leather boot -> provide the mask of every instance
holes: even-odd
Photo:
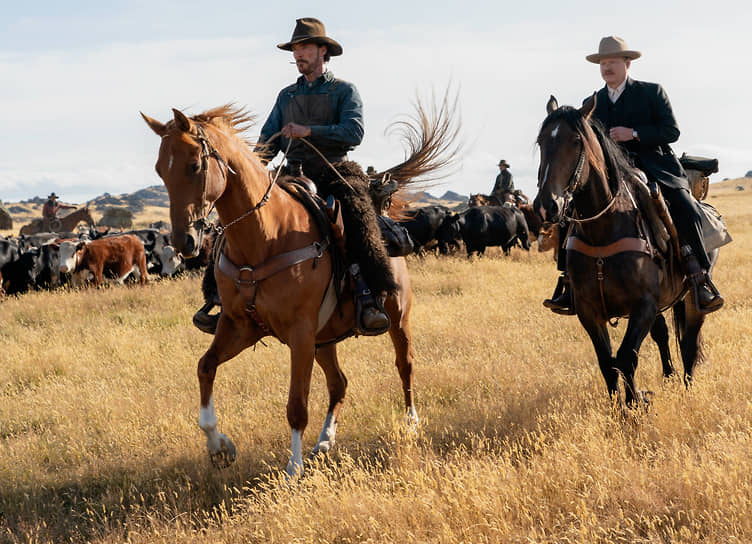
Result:
[[[198,310],[194,315],[192,319],[193,324],[200,330],[208,334],[214,335],[216,331],[217,326],[221,313],[221,309],[219,313],[212,315],[208,313],[216,305],[212,302],[208,302]]]
[[[706,271],[702,269],[697,259],[693,253],[684,255],[684,260],[685,274],[694,298],[697,309],[702,313],[709,313],[719,309],[724,305],[724,300],[715,286],[710,279]],[[682,253],[685,253],[684,248],[682,248]]]
[[[361,315],[360,319],[363,326],[368,330],[377,331],[389,327],[390,322],[388,316],[376,306],[366,306],[362,307]]]
[[[551,309],[553,312],[562,315],[574,315],[575,311],[574,306],[569,279],[566,274],[561,274],[557,282],[557,285],[553,294],[552,297],[543,301],[543,305],[547,308]]]
[[[391,325],[390,320],[377,299],[373,295],[365,283],[360,273],[360,268],[357,263],[353,263],[350,267],[350,273],[354,283],[355,289],[355,313],[356,327],[362,335],[376,335],[381,334],[387,331]]]

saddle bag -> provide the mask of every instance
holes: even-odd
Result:
[[[711,205],[705,202],[698,201],[697,203],[700,214],[702,231],[703,238],[706,250],[709,252],[719,248],[731,242],[732,239],[720,213]]]
[[[383,242],[389,256],[394,257],[404,256],[413,252],[413,242],[408,232],[404,227],[385,215],[378,215],[378,221],[382,236]]]

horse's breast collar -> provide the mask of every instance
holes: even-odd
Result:
[[[635,252],[644,253],[650,256],[653,255],[652,249],[649,243],[645,239],[632,237],[622,238],[610,244],[603,246],[594,246],[587,244],[574,235],[568,237],[565,248],[568,250],[574,251],[590,257],[603,259],[625,252]]]
[[[273,334],[272,330],[266,324],[258,313],[255,303],[258,284],[269,277],[295,265],[313,259],[315,267],[317,261],[329,247],[329,239],[325,238],[321,243],[317,241],[306,247],[286,252],[272,257],[266,261],[255,267],[249,266],[238,266],[229,259],[222,250],[219,255],[218,267],[221,272],[232,279],[246,303],[245,310],[264,333]]]

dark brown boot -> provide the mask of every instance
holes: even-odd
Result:
[[[701,313],[710,313],[719,309],[723,306],[724,300],[715,286],[710,279],[706,271],[703,270],[694,254],[689,254],[684,257],[685,272],[689,286],[693,293],[693,297],[697,308]]]
[[[359,264],[355,263],[350,266],[350,273],[354,284],[356,328],[360,334],[367,335],[377,335],[386,332],[391,326],[390,320],[383,308],[380,302],[371,292],[365,283],[360,273],[360,269]]]
[[[557,285],[553,294],[552,297],[543,301],[543,305],[547,308],[551,309],[553,312],[562,315],[574,315],[575,313],[574,305],[568,276],[566,274],[562,274],[557,281]]]

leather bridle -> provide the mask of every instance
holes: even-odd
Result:
[[[585,218],[578,218],[565,214],[575,194],[585,186],[582,180],[582,174],[586,160],[585,144],[581,142],[581,147],[577,163],[564,191],[564,196],[565,202],[562,211],[562,217],[568,221],[580,224],[593,221],[601,217],[611,209],[616,201],[622,188],[622,182],[618,183],[617,191],[613,195],[605,208],[593,216]]]
[[[206,135],[201,125],[197,124],[197,139],[202,148],[201,155],[201,163],[204,174],[202,193],[202,204],[205,209],[209,173],[208,168],[210,158],[215,158],[222,168],[226,186],[228,173],[237,174],[212,144]],[[264,195],[256,205],[246,212],[235,219],[222,226],[217,226],[218,233],[220,234],[225,230],[255,212],[266,204],[270,197],[271,191],[279,176],[281,169],[279,169],[273,179],[270,177],[270,183]],[[193,222],[194,227],[203,229],[208,223],[207,219],[214,207],[214,203],[212,203],[209,208],[207,213],[197,220]]]

